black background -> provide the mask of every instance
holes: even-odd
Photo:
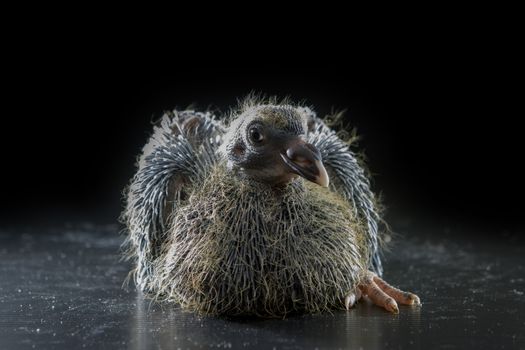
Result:
[[[88,31],[67,36],[67,30],[59,27],[56,31],[36,33],[11,41],[3,69],[4,96],[1,221],[10,224],[24,223],[35,224],[81,220],[114,223],[122,206],[122,191],[133,173],[135,160],[151,130],[151,122],[160,117],[163,111],[195,104],[197,108],[227,111],[238,99],[253,91],[304,101],[322,115],[334,110],[347,109],[346,119],[363,136],[360,145],[367,155],[369,168],[374,174],[374,189],[382,193],[391,214],[407,217],[427,217],[438,222],[459,222],[481,227],[495,227],[494,233],[520,229],[523,209],[522,141],[521,108],[516,108],[518,96],[516,71],[512,67],[515,58],[511,44],[482,32],[444,33],[440,30],[420,33],[414,29],[403,34],[357,43],[352,40],[354,34],[341,28],[338,37],[322,36],[313,41],[296,33],[279,39],[271,35],[250,40],[244,47],[239,45],[244,39],[231,36],[204,41],[180,33],[161,43],[151,42],[152,37],[140,39],[136,36],[94,34]]]

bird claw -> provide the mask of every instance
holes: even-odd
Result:
[[[361,299],[362,295],[361,291],[358,289],[354,290],[356,291],[350,293],[346,296],[344,301],[346,310],[348,310],[354,306],[357,302],[357,301]]]
[[[355,294],[351,293],[345,297],[345,304],[346,310],[348,310],[355,305],[356,301],[356,297]]]

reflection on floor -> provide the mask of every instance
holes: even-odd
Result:
[[[331,314],[295,316],[283,320],[202,318],[174,307],[160,306],[143,299],[131,284],[126,288],[121,287],[129,270],[129,264],[119,260],[119,246],[122,240],[116,226],[100,227],[81,225],[40,232],[36,229],[0,230],[0,349],[39,348],[67,349],[80,348],[107,349],[127,348],[136,349],[159,348],[248,348],[257,347],[269,349],[326,348],[356,348],[372,349],[395,348],[525,348],[525,265],[522,255],[524,245],[518,242],[472,241],[449,234],[406,235],[413,238],[397,238],[398,242],[386,256],[385,279],[401,288],[415,291],[422,299],[423,307],[401,307],[399,315],[390,314],[364,301],[348,312],[340,311]]]

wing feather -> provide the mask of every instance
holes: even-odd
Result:
[[[203,113],[192,111],[174,111],[164,115],[144,148],[138,163],[138,170],[127,190],[126,207],[122,218],[129,232],[126,242],[131,257],[137,260],[134,275],[135,283],[143,290],[147,291],[149,282],[154,273],[154,261],[159,256],[162,245],[166,241],[170,215],[185,198],[189,187],[203,180],[209,170],[217,160],[216,151],[221,142],[224,131],[223,125],[209,112]]]
[[[335,131],[331,129],[319,118],[314,115],[313,112],[308,110],[311,118],[309,125],[308,141],[317,147],[321,153],[324,164],[331,177],[336,177],[330,186],[331,189],[343,195],[346,200],[351,203],[356,215],[361,218],[366,222],[367,228],[366,238],[370,250],[370,254],[369,258],[370,264],[369,268],[379,275],[383,272],[380,253],[378,224],[381,220],[379,213],[375,205],[374,193],[370,190],[370,183],[363,168],[360,165],[355,154],[350,150],[348,145],[337,136]]]

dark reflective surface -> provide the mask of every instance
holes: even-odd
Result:
[[[329,314],[295,316],[282,320],[205,318],[165,305],[152,304],[135,291],[133,285],[122,289],[130,264],[119,260],[118,250],[121,240],[116,226],[98,227],[83,225],[52,230],[44,234],[35,229],[0,230],[0,349],[69,349],[82,348],[107,349],[128,348],[132,349],[243,348],[259,347],[268,349],[331,348],[381,349],[386,348],[525,348],[525,272],[522,242],[511,237],[503,241],[489,241],[458,238],[453,230],[436,230],[426,235],[414,230],[404,238],[396,238],[397,243],[387,255],[385,279],[394,285],[416,292],[424,302],[422,307],[402,307],[397,316],[362,301],[352,311]]]

